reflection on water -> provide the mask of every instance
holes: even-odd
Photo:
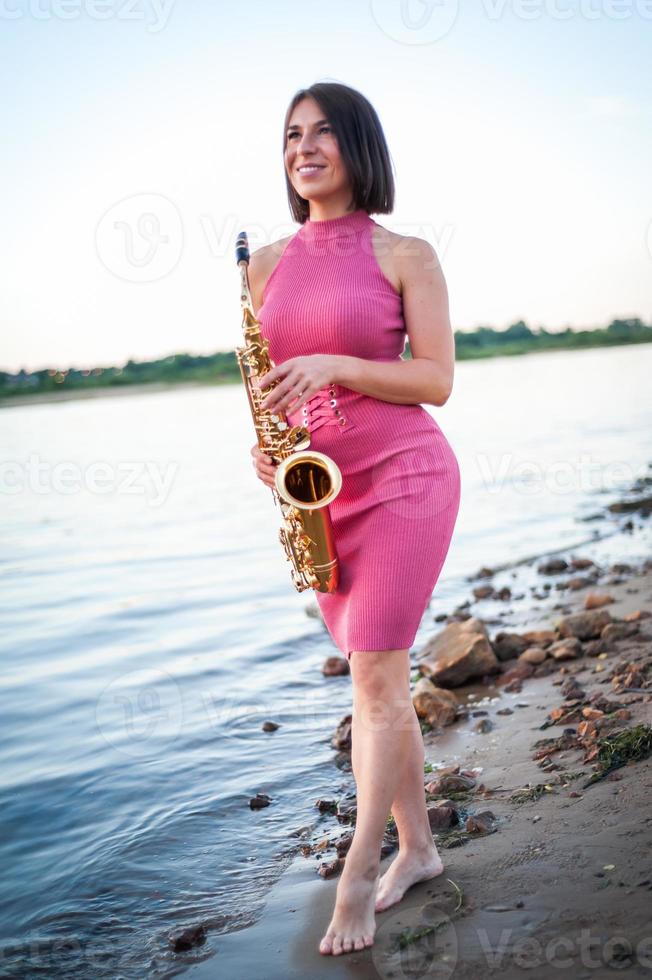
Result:
[[[314,801],[347,778],[335,768],[330,736],[350,703],[350,678],[322,678],[321,663],[335,650],[319,621],[305,614],[312,595],[295,593],[277,538],[280,521],[270,492],[253,475],[251,417],[240,385],[18,407],[0,413],[3,454],[3,642],[1,759],[3,976],[137,977],[170,974],[176,957],[168,948],[169,932],[203,920],[219,933],[250,922],[293,849],[291,831],[317,821]],[[414,646],[420,646],[437,628],[432,615],[450,610],[470,594],[466,576],[486,564],[499,564],[589,537],[594,525],[577,522],[604,503],[604,491],[628,485],[648,465],[652,408],[643,398],[652,350],[642,346],[458,364],[455,394],[444,409],[431,409],[460,459],[463,502],[446,566]],[[258,791],[272,796],[272,805],[256,812],[247,803]],[[281,725],[273,734],[261,730],[266,719]]]

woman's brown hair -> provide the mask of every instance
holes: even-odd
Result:
[[[367,98],[354,89],[341,83],[319,82],[295,93],[286,112],[283,133],[283,152],[285,153],[288,127],[292,112],[304,98],[311,97],[319,104],[334,132],[351,183],[353,210],[363,209],[369,214],[388,214],[393,211],[395,189],[390,155],[383,130],[377,113]],[[295,190],[286,171],[285,175],[289,204],[293,218],[302,225],[309,217],[309,204]]]

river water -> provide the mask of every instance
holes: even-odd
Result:
[[[293,854],[292,831],[316,822],[315,799],[332,794],[339,778],[329,738],[350,705],[350,677],[322,678],[321,664],[336,651],[318,618],[308,615],[312,593],[295,593],[277,536],[280,520],[270,491],[255,478],[249,453],[253,440],[250,413],[240,384],[9,407],[0,413],[3,606],[0,751],[1,975],[9,977],[143,978],[183,972],[167,944],[171,931],[202,920],[218,933],[246,926],[258,913],[269,889]],[[415,650],[438,629],[432,618],[470,597],[468,577],[484,565],[501,565],[584,541],[607,526],[593,515],[648,469],[652,453],[652,344],[565,353],[556,352],[457,364],[454,394],[443,409],[429,407],[459,457],[463,500],[447,561],[415,642]],[[269,793],[274,804],[256,812],[247,803],[256,792]],[[273,734],[261,730],[266,719],[281,725]]]

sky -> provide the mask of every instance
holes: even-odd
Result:
[[[337,0],[321,3],[262,0],[227,4],[209,0],[0,0],[0,59],[2,148],[0,152],[1,223],[0,370],[106,366],[183,352],[202,353],[233,349],[241,340],[238,272],[234,255],[235,237],[244,228],[252,249],[298,230],[288,209],[282,158],[282,125],[293,92],[316,81],[341,81],[365,94],[379,113],[395,168],[395,212],[374,219],[400,234],[418,235],[434,245],[447,279],[453,329],[504,328],[519,320],[550,329],[601,327],[617,317],[637,316],[652,323],[652,71],[652,0]]]

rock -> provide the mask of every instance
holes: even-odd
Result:
[[[624,639],[636,634],[640,631],[638,622],[610,622],[602,630],[600,636],[601,640],[606,643],[612,642]]]
[[[528,645],[539,647],[546,647],[559,638],[556,631],[550,630],[533,630],[521,634],[522,640],[526,641]]]
[[[582,651],[580,640],[573,636],[571,636],[555,642],[549,649],[549,654],[557,661],[572,659],[579,657]]]
[[[445,774],[426,784],[425,789],[428,794],[444,794],[454,792],[467,791],[474,788],[476,784],[476,778],[460,774],[451,774]]]
[[[474,587],[472,591],[474,596],[476,600],[481,600],[492,596],[494,592],[494,587],[487,585],[483,586]]]
[[[451,808],[457,812],[458,807],[456,803],[449,799],[444,798],[438,800],[430,805],[437,807]]]
[[[499,680],[499,684],[509,684],[513,681],[520,681],[532,676],[534,668],[532,664],[524,660],[518,659],[516,663],[507,669]]]
[[[611,615],[605,610],[594,610],[572,614],[560,620],[558,624],[558,631],[562,637],[575,637],[580,640],[587,640],[598,638],[604,626],[613,621]]]
[[[512,708],[507,707],[503,707],[505,708],[498,709],[495,714],[502,715],[509,715],[514,713]]]
[[[354,819],[357,813],[357,799],[354,791],[338,801],[336,817],[340,823],[349,823]]]
[[[571,567],[575,570],[584,570],[595,565],[592,560],[584,558],[572,558],[570,563]]]
[[[558,669],[557,665],[553,658],[549,657],[540,664],[535,666],[533,676],[536,677],[541,677],[546,676],[554,672]]]
[[[492,642],[492,646],[495,654],[499,661],[505,661],[516,658],[526,649],[531,645],[524,637],[519,634],[502,631],[497,633]]]
[[[586,720],[579,723],[577,730],[579,738],[591,738],[597,736],[597,729],[595,721],[590,720]]]
[[[626,563],[614,563],[610,568],[610,572],[617,574],[625,574],[632,573],[634,570],[630,564]]]
[[[484,811],[467,817],[465,824],[466,831],[470,833],[486,833],[491,832],[494,828],[495,817],[492,811]]]
[[[338,857],[344,857],[350,848],[353,838],[353,833],[348,833],[341,836],[335,843],[336,850]]]
[[[603,594],[592,592],[585,597],[584,604],[584,608],[588,610],[600,608],[615,601],[611,595],[604,593]]]
[[[650,618],[652,617],[652,613],[646,610],[637,610],[628,613],[623,616],[623,620],[627,622],[634,622]]]
[[[558,574],[567,570],[568,564],[565,559],[557,558],[552,558],[538,566],[537,570],[539,574],[545,574],[547,575]]]
[[[433,830],[447,829],[458,823],[458,815],[456,810],[451,807],[433,805],[429,805],[427,809],[430,828]]]
[[[426,720],[433,728],[442,728],[452,723],[457,716],[458,702],[456,697],[451,691],[438,687],[427,678],[423,677],[416,683],[412,696],[413,703],[418,717]]]
[[[594,721],[604,717],[604,712],[594,708],[586,706],[582,708],[582,714],[583,718],[587,720]]]
[[[596,657],[604,652],[604,645],[601,639],[591,640],[584,643],[583,650],[584,655],[590,657]]]
[[[280,726],[279,724],[271,721],[265,721],[262,725],[262,730],[266,732],[272,732],[277,730]]]
[[[492,569],[488,567],[482,567],[476,575],[475,578],[485,578],[492,577],[494,573]]]
[[[350,665],[348,660],[342,656],[335,655],[327,658],[322,666],[322,674],[325,676],[338,676],[348,674],[350,673]]]
[[[249,805],[251,809],[261,809],[266,807],[270,805],[271,801],[271,797],[266,794],[262,793],[258,793],[253,797],[249,801]]]
[[[327,813],[334,814],[337,812],[338,802],[337,800],[322,799],[318,799],[315,804],[321,814]]]
[[[345,716],[339,724],[331,740],[331,744],[335,749],[342,750],[351,750],[351,737],[352,715],[350,714]]]
[[[206,936],[206,931],[204,925],[200,924],[182,930],[169,936],[169,943],[175,952],[181,952],[189,950],[195,946],[202,944],[205,940]]]
[[[641,511],[643,515],[649,514],[652,509],[652,496],[642,497],[636,500],[622,501],[615,502],[607,506],[608,510],[613,513],[624,513]]]
[[[345,860],[346,859],[338,857],[328,862],[323,862],[319,865],[318,872],[321,877],[327,879],[332,877],[341,872],[344,866]]]
[[[542,647],[532,646],[523,651],[518,657],[518,660],[524,661],[530,664],[535,665],[542,663],[546,659],[547,655],[546,651]]]
[[[577,680],[573,677],[569,677],[561,685],[560,689],[565,699],[583,699],[585,696],[585,692]]]
[[[503,601],[509,600],[512,596],[511,590],[508,586],[504,586],[499,590],[494,593],[494,598]],[[522,597],[523,596],[518,596],[514,598]]]
[[[504,686],[504,692],[515,693],[520,693],[522,689],[522,680],[517,677]]]
[[[427,642],[418,655],[419,669],[437,685],[445,687],[457,687],[472,678],[499,672],[500,666],[492,650],[484,624],[479,620],[473,617],[465,621],[452,623],[447,626],[437,635]]]
[[[489,718],[480,718],[474,727],[475,731],[482,734],[491,731],[493,728],[493,724]]]
[[[577,591],[587,587],[593,584],[595,580],[591,577],[587,576],[576,576],[567,580],[563,583],[564,587],[573,591]]]

